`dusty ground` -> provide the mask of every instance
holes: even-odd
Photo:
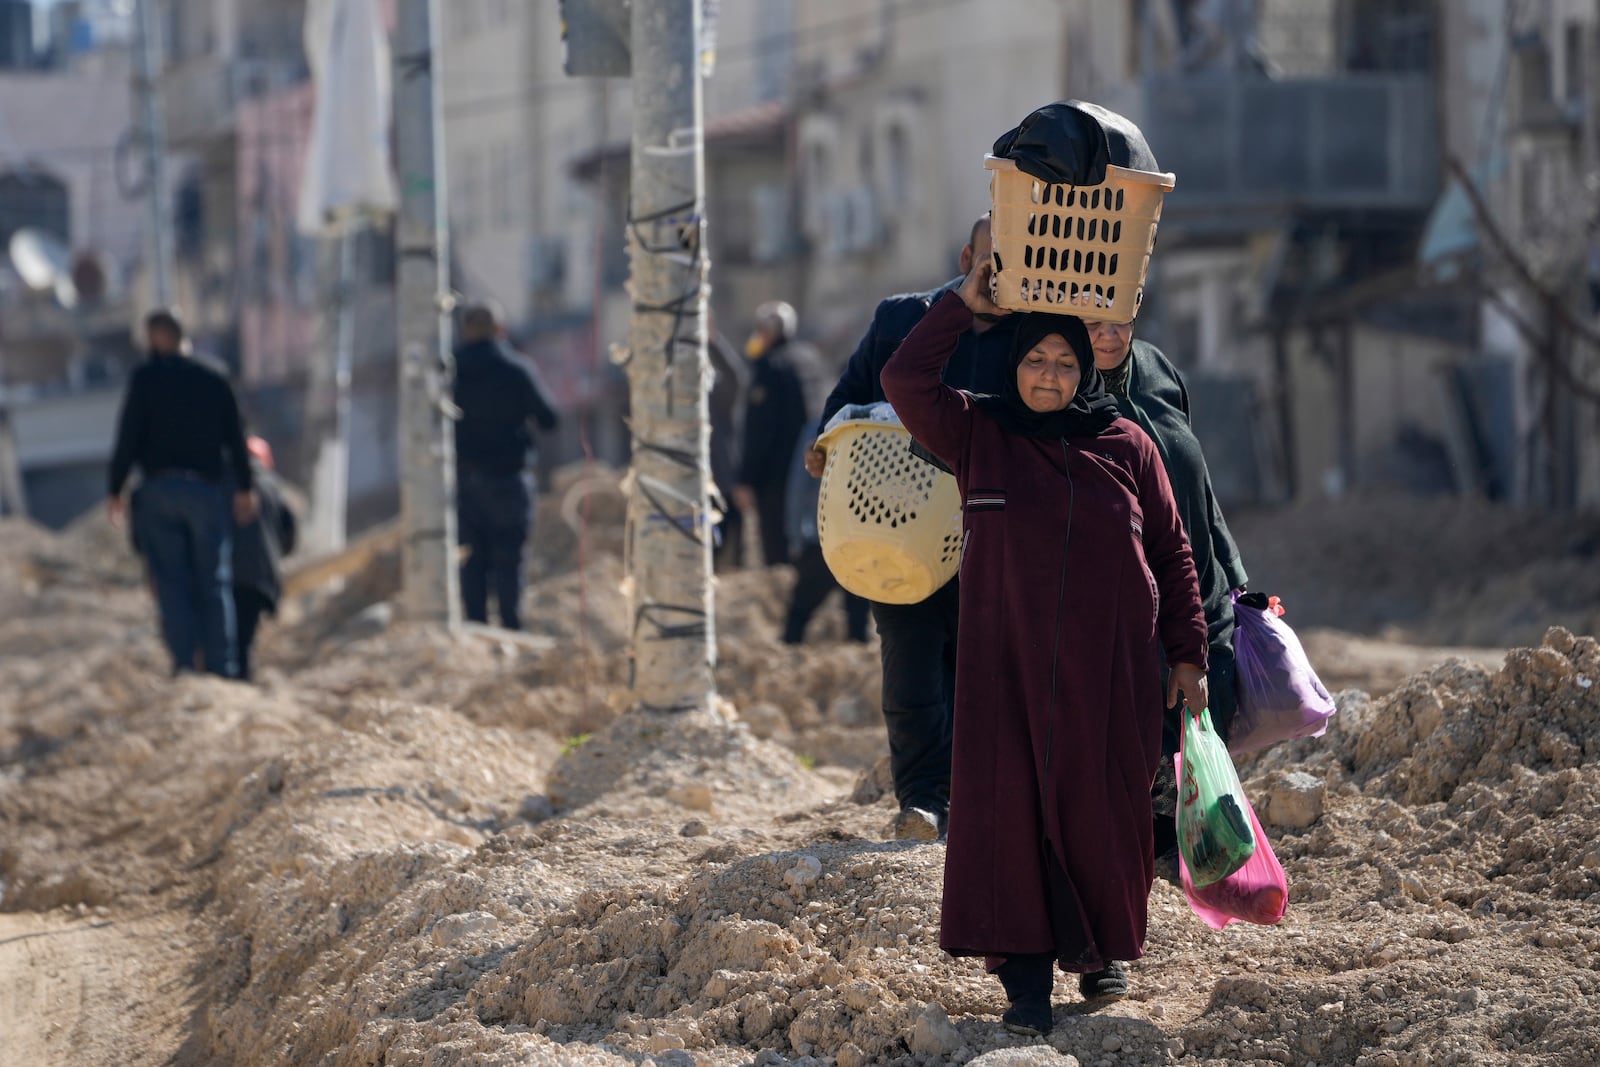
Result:
[[[1243,760],[1240,769],[1291,879],[1291,905],[1282,925],[1208,930],[1167,882],[1155,887],[1148,949],[1128,1001],[1087,1011],[1063,981],[1052,1038],[1029,1043],[1001,1031],[1001,993],[975,962],[942,957],[935,941],[942,848],[880,841],[891,807],[868,772],[883,750],[874,649],[840,644],[836,608],[816,623],[827,639],[796,653],[774,641],[785,575],[731,574],[719,588],[723,716],[618,721],[608,702],[625,643],[611,495],[591,495],[585,569],[554,498],[525,640],[474,630],[455,637],[391,624],[370,602],[393,578],[379,569],[267,634],[261,685],[165,679],[138,573],[115,536],[89,521],[59,539],[12,523],[0,531],[0,1062],[31,1064],[776,1064],[961,1063],[1437,1065],[1600,1064],[1600,645],[1526,620],[1600,630],[1596,521],[1557,522],[1448,502],[1368,501],[1237,520],[1256,588],[1280,594],[1342,708],[1328,735]]]

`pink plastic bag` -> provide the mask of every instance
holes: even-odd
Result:
[[[1191,908],[1201,920],[1214,929],[1221,930],[1233,921],[1244,921],[1260,925],[1274,925],[1284,917],[1288,898],[1286,874],[1274,854],[1251,805],[1245,802],[1256,838],[1256,849],[1241,868],[1216,883],[1200,888],[1195,888],[1180,850],[1179,862],[1181,881]],[[1176,766],[1179,757],[1174,757],[1176,772],[1181,774],[1181,766]]]
[[[1297,637],[1280,617],[1284,612],[1276,597],[1267,598],[1259,594],[1242,595],[1236,591],[1233,595],[1236,623],[1234,646],[1237,668],[1238,707],[1229,734],[1229,750],[1236,755],[1265,748],[1283,741],[1306,736],[1322,736],[1337,706],[1313,670]]]

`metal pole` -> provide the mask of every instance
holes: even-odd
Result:
[[[170,307],[172,299],[171,275],[172,237],[166,203],[166,138],[164,116],[157,77],[160,66],[158,59],[158,30],[154,0],[137,0],[138,40],[135,88],[140,101],[145,153],[145,173],[147,204],[149,215],[146,244],[152,281],[153,305],[159,307]]]
[[[407,619],[459,626],[452,407],[448,269],[449,245],[442,153],[442,115],[433,32],[439,21],[437,0],[400,0],[397,15],[394,80],[397,164],[401,189],[401,207],[397,222],[397,333],[399,356],[401,503],[406,535],[402,564],[402,609]]]
[[[712,538],[708,494],[709,473],[708,364],[706,345],[707,262],[704,250],[704,182],[701,77],[699,59],[701,0],[655,0],[632,5],[631,32],[633,127],[629,239],[632,272],[629,376],[633,459],[628,507],[628,585],[632,618],[631,683],[635,708],[659,711],[713,710],[715,647],[711,574]]]

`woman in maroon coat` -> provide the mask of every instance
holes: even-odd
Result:
[[[1207,634],[1195,568],[1158,451],[1141,429],[1119,415],[1095,368],[1086,329],[1078,318],[1031,313],[1019,324],[1006,397],[973,396],[941,384],[941,369],[975,314],[1000,314],[987,298],[987,263],[931,308],[881,373],[884,392],[916,440],[954,469],[965,503],[952,782],[940,946],[954,955],[985,955],[1012,1000],[1004,1022],[1022,1033],[1049,1031],[1054,965],[1078,974],[1087,999],[1127,993],[1126,961],[1143,956],[1153,866],[1150,786],[1161,752],[1160,656],[1173,666],[1166,705],[1183,698],[1204,707]]]

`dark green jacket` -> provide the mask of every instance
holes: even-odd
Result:
[[[1187,391],[1180,374],[1159,349],[1142,341],[1133,341],[1126,396],[1117,397],[1123,415],[1135,422],[1153,439],[1162,458],[1192,550],[1198,575],[1211,644],[1231,646],[1234,615],[1229,591],[1244,585],[1248,579],[1216,498],[1202,451],[1191,427]]]

